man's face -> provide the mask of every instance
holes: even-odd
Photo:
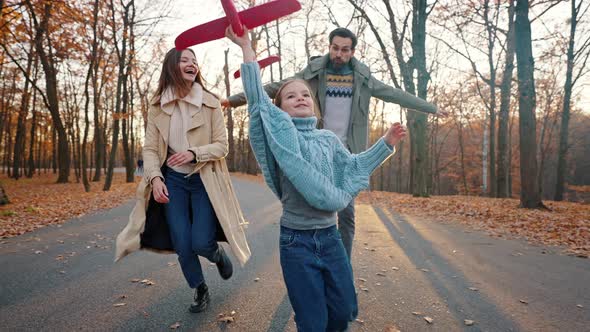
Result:
[[[354,54],[354,49],[352,49],[352,39],[338,36],[334,36],[330,45],[329,50],[330,59],[332,63],[335,68],[339,68],[347,64],[350,60]]]

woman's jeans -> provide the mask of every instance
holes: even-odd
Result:
[[[188,177],[184,174],[176,172],[168,167],[165,177],[165,182],[169,195],[169,203],[165,204],[166,218],[169,226],[171,238],[183,273],[190,287],[196,289],[204,280],[201,266],[198,256],[202,256],[213,262],[219,261],[218,245],[216,241],[216,219],[214,211],[200,176],[200,174],[196,173]]]
[[[298,331],[343,331],[347,329],[348,323],[357,317],[357,300],[353,282],[352,269],[339,232],[336,226],[314,230],[297,230],[281,226],[280,233],[280,261],[290,301],[294,311]]]

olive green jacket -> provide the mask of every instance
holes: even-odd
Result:
[[[402,90],[392,87],[381,82],[372,75],[368,67],[353,57],[351,61],[354,77],[352,108],[350,115],[349,127],[347,135],[347,141],[348,149],[353,153],[360,153],[368,147],[369,121],[369,107],[371,97],[375,97],[384,101],[398,104],[402,107],[414,110],[433,114],[437,112],[436,106]],[[306,80],[311,86],[320,108],[320,112],[323,117],[325,106],[327,68],[329,60],[329,54],[313,60],[301,71],[294,76]],[[232,108],[246,104],[245,95],[241,93],[229,97],[228,100]],[[276,92],[285,80],[269,84],[264,87],[270,97],[274,98]]]

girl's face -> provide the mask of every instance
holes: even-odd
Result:
[[[191,82],[194,82],[198,72],[198,69],[196,59],[194,55],[191,51],[187,50],[183,50],[178,65],[183,78],[184,79]]]
[[[281,103],[280,108],[292,117],[310,117],[314,115],[314,103],[310,92],[305,84],[299,81],[294,81],[283,88],[281,92]]]

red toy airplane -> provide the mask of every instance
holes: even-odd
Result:
[[[239,36],[243,35],[244,31],[241,25],[245,25],[249,29],[257,27],[292,13],[301,9],[300,3],[296,0],[279,0],[268,2],[258,6],[239,12],[235,8],[232,0],[220,0],[223,6],[226,16],[207,23],[202,24],[185,31],[178,36],[175,41],[175,47],[178,49],[184,49],[194,45],[218,39],[224,38],[227,26],[231,24],[234,32]]]
[[[270,56],[266,58],[258,61],[260,69],[261,68],[263,68],[273,63],[280,61],[280,57],[278,56]],[[241,75],[240,70],[238,70],[234,72],[234,75],[233,75],[235,79],[239,78]]]

